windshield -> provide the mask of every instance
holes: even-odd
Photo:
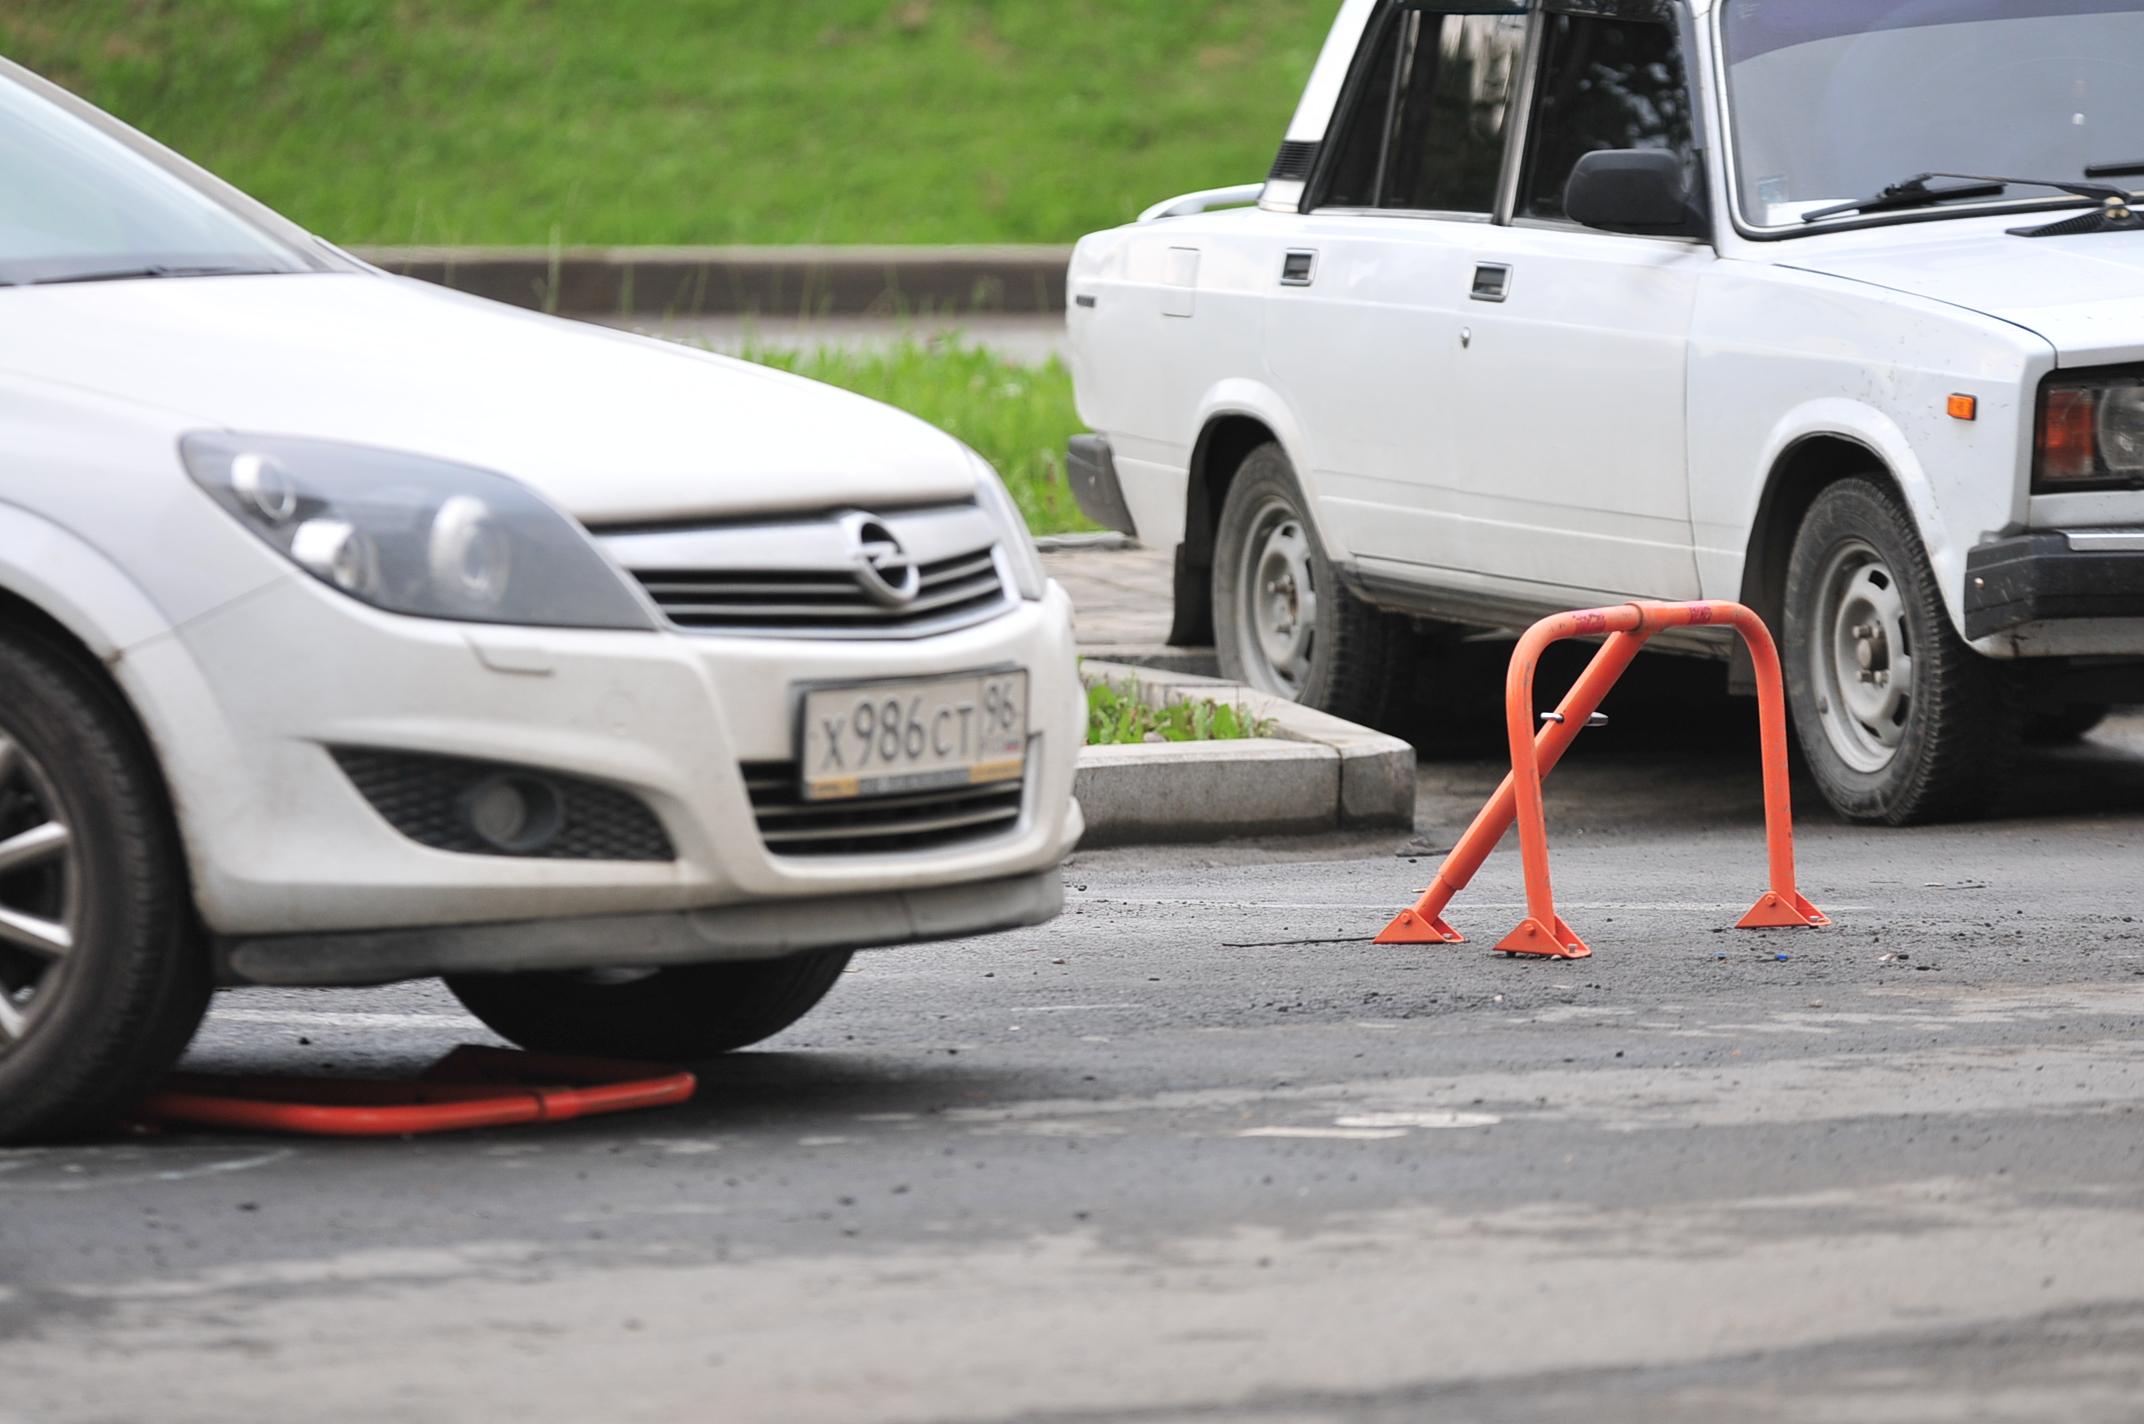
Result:
[[[302,254],[89,121],[0,76],[0,285],[222,272],[296,272],[317,267]]]
[[[2144,167],[2144,0],[1725,0],[1719,18],[1728,82],[1739,207],[1746,223],[1763,228],[1795,224],[1810,211],[1871,196],[1920,173],[1956,172],[2076,181],[2094,166]],[[2056,196],[2021,186],[2005,195],[2011,200]],[[2108,180],[2126,188],[2144,187],[2144,175]],[[1937,212],[1971,211],[1984,201],[1922,210]]]

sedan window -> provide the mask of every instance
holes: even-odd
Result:
[[[291,248],[92,123],[0,77],[0,285],[255,272],[298,272],[315,266]]]
[[[1505,151],[1505,126],[1525,44],[1527,18],[1521,13],[1452,13],[1393,6],[1374,30],[1350,88],[1339,144],[1316,206],[1486,215],[1494,210]]]
[[[1554,13],[1545,17],[1544,54],[1518,208],[1520,217],[1563,220],[1565,188],[1579,159],[1600,150],[1651,149],[1681,154],[1696,172],[1690,92],[1677,31],[1670,23]]]
[[[1731,109],[1732,155],[1742,218],[1754,227],[1807,231],[1805,218],[1828,209],[1827,220],[1870,221],[1859,202],[1910,175],[1959,173],[2069,180],[2124,176],[2144,137],[2144,0],[1812,0],[1798,4],[1722,5],[1719,22]],[[1967,200],[1882,215],[1884,221],[1938,220],[1986,209]],[[1985,196],[1992,202],[2039,197],[2028,190]]]

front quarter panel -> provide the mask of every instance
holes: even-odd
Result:
[[[1771,479],[1797,445],[1815,438],[1841,438],[1862,445],[1896,482],[1927,547],[1946,605],[1962,637],[1965,560],[1976,543],[2025,527],[2034,393],[2042,376],[2054,366],[2054,350],[2036,335],[1999,320],[1935,302],[1767,263],[1728,261],[1718,265],[1701,292],[1692,334],[1690,393],[1692,509],[1704,596],[1738,598],[1753,531]],[[1978,420],[1954,420],[1946,406],[1954,393],[1978,398]]]
[[[266,586],[292,569],[220,510],[184,473],[177,445],[182,433],[213,425],[181,414],[109,399],[15,375],[0,375],[0,514],[15,521],[16,536],[0,541],[0,582],[56,617],[101,656],[109,656]]]

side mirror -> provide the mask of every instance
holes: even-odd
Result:
[[[1703,236],[1701,215],[1690,190],[1684,157],[1660,150],[1607,150],[1585,154],[1576,165],[1565,189],[1565,215],[1583,225],[1604,231],[1649,236]]]

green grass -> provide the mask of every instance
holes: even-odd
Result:
[[[1146,204],[1181,191],[1263,177],[1336,5],[1335,0],[410,0],[0,0],[0,49],[193,157],[309,227],[344,243],[656,244],[1061,241],[1126,220]]]
[[[1244,709],[1206,699],[1186,699],[1158,711],[1139,699],[1135,690],[1104,682],[1088,687],[1088,745],[1137,745],[1152,741],[1173,742],[1233,741],[1271,736],[1273,722],[1252,718]]]
[[[776,349],[749,349],[746,358],[850,390],[908,411],[964,440],[997,467],[1036,534],[1093,529],[1079,512],[1065,480],[1064,463],[1068,438],[1085,430],[1075,411],[1069,373],[1057,357],[1038,367],[1014,363],[986,349],[959,342],[933,343],[911,340],[887,350],[854,352],[831,348],[801,353]]]

